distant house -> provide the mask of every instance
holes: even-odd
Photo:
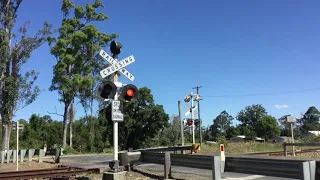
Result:
[[[243,135],[239,135],[239,136],[232,137],[230,138],[230,142],[246,142],[251,140],[245,139],[247,138]],[[256,137],[255,141],[258,142],[265,142],[265,140],[261,138],[257,137]]]
[[[292,137],[281,136],[279,137],[273,138],[272,141],[273,143],[277,143],[290,142],[291,138]]]
[[[320,131],[307,131],[310,133],[316,136],[320,136]]]
[[[234,136],[236,137],[231,137],[230,140],[230,142],[245,142],[245,136]]]

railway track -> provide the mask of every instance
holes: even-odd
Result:
[[[35,170],[21,171],[13,171],[0,173],[0,180],[4,180],[23,179],[44,178],[67,178],[78,175],[85,174],[89,172],[89,170],[85,169],[76,168],[64,167],[60,167],[62,168],[42,169]]]

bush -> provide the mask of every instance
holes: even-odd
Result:
[[[104,150],[103,148],[103,153],[110,154],[108,153],[113,153],[113,148],[105,148]]]
[[[64,148],[63,150],[63,154],[67,154],[65,155],[70,154],[78,154],[78,152],[71,147],[67,146],[69,147]]]
[[[220,148],[220,144],[224,144],[226,147],[228,144],[228,140],[224,137],[220,137],[218,138],[217,139],[217,143],[216,143]]]

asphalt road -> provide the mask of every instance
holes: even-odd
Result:
[[[98,168],[102,171],[106,170],[109,166],[109,162],[111,161],[113,156],[111,155],[84,155],[82,156],[62,156],[61,159],[61,163],[65,165],[76,167],[89,168]],[[292,180],[294,179],[286,178],[282,178],[274,177],[259,175],[253,175],[249,174],[237,173],[226,172],[222,174],[222,178],[226,180]],[[212,176],[212,172],[211,170],[207,170],[192,168],[172,166],[172,172],[192,174],[196,174],[204,176],[210,177]],[[156,171],[163,171],[163,165],[153,164],[141,164],[143,165],[138,165],[138,167]]]
[[[229,180],[297,180],[295,179],[286,178],[270,177],[272,176],[255,175],[239,173],[226,172],[222,174],[222,179]],[[176,166],[172,166],[172,172],[184,173],[189,174],[195,174],[204,176],[208,177],[212,177],[212,171],[210,170],[198,169],[194,168],[180,167]],[[164,170],[164,166],[163,165],[153,164],[143,164],[138,166],[139,167],[144,167],[149,170],[162,171]]]
[[[112,160],[113,156],[111,155],[83,155],[79,156],[62,156],[61,158],[61,162],[63,165],[75,167],[90,169],[93,168],[98,168],[102,170],[100,171],[104,171],[108,169],[109,167],[109,162]]]

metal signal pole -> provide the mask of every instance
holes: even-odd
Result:
[[[118,151],[118,123],[117,121],[113,121],[113,142],[114,146],[113,157],[114,162],[113,163],[113,167],[112,167],[115,172],[117,172],[119,169]],[[114,83],[117,82],[118,82],[118,75],[116,71],[114,74]],[[118,92],[117,92],[114,97],[114,100],[117,101],[118,99]],[[113,58],[116,59],[118,59],[118,55],[117,54],[113,54]]]
[[[194,119],[195,121],[194,116],[193,109],[191,112],[192,126],[192,143],[195,144],[195,124]],[[194,98],[195,97],[191,96],[191,108],[193,108],[194,104],[193,105]]]
[[[200,99],[198,102],[198,114],[199,124],[199,128],[200,142],[200,146],[202,143],[202,131],[201,126],[202,122],[201,124],[200,109]],[[193,89],[196,89],[198,95],[200,96],[199,93],[199,88],[203,87],[201,86],[195,86],[197,87],[193,87]]]

